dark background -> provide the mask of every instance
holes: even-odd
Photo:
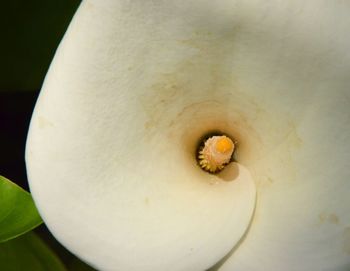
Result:
[[[1,30],[0,43],[0,146],[1,153],[0,158],[0,174],[11,180],[28,191],[28,186],[24,158],[25,142],[31,116],[34,106],[46,73],[59,43],[63,36],[76,10],[80,4],[80,0],[11,0],[0,3],[0,26]],[[80,261],[61,246],[53,237],[43,224],[36,231],[39,235],[58,255],[69,270],[92,270],[83,265]]]

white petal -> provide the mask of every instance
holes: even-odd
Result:
[[[196,147],[201,137],[211,129],[223,129],[234,133],[240,124],[226,125],[229,119],[226,113],[235,114],[226,106],[233,87],[230,76],[225,84],[216,86],[218,78],[229,75],[232,69],[225,59],[230,52],[231,40],[226,41],[225,30],[215,33],[223,25],[210,20],[206,23],[206,14],[191,18],[187,12],[197,16],[197,9],[190,4],[184,6],[179,3],[151,3],[139,1],[85,1],[76,15],[63,41],[51,66],[35,109],[29,133],[26,156],[30,187],[41,214],[52,233],[70,250],[97,268],[104,270],[203,270],[212,266],[234,247],[248,228],[255,204],[255,185],[248,171],[242,165],[232,164],[218,177],[207,174],[196,163]],[[214,41],[216,45],[206,53],[196,47],[197,39],[204,49]],[[243,126],[239,133],[249,133]],[[209,35],[207,26],[214,32],[213,36]],[[220,58],[215,54],[222,49]],[[236,112],[245,106],[238,105]]]
[[[255,216],[250,230],[242,244],[223,265],[219,270],[224,271],[238,270],[243,271],[277,270],[296,271],[319,270],[340,271],[350,270],[350,184],[349,180],[350,174],[350,89],[350,41],[348,30],[350,26],[349,5],[344,2],[312,1],[287,1],[281,2],[272,4],[253,6],[246,14],[247,19],[250,23],[250,32],[243,33],[237,38],[241,49],[236,61],[238,68],[236,74],[247,94],[271,115],[261,113],[256,121],[250,125],[257,129],[262,141],[260,160],[247,159],[245,165],[252,171],[257,183],[258,198]]]
[[[258,271],[263,270],[348,270],[350,265],[349,159],[350,151],[349,136],[350,103],[349,98],[350,44],[348,32],[350,21],[348,3],[323,1],[230,1],[116,1],[84,1],[60,48],[47,78],[35,112],[29,135],[27,157],[30,185],[39,208],[51,230],[66,246],[85,259],[102,269],[141,270],[202,270],[223,256],[239,239],[248,225],[254,200],[254,188],[248,180],[210,185],[217,180],[206,180],[205,173],[198,171],[193,158],[196,140],[209,130],[216,129],[229,133],[238,141],[237,159],[251,171],[258,185],[258,198],[255,218],[246,237],[227,262],[222,266],[222,270]],[[244,210],[241,214],[226,216],[231,211],[237,211],[234,194]],[[237,192],[234,184],[242,184],[242,191]],[[192,244],[196,244],[194,252],[187,254]],[[205,217],[209,224],[202,223]]]

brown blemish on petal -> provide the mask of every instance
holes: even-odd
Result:
[[[330,223],[330,224],[339,225],[339,218],[336,214],[332,213],[327,213],[323,212],[318,215],[319,224]]]
[[[147,130],[151,128],[154,124],[150,121],[147,121],[144,125],[145,129]]]
[[[324,213],[320,213],[318,216],[318,217],[320,224],[322,224],[326,221],[327,215]]]
[[[263,176],[257,180],[258,183],[260,188],[269,188],[274,182],[274,180],[270,177],[269,176],[263,177]]]
[[[148,206],[150,202],[149,198],[147,197],[145,197],[144,200],[145,205],[147,205]]]
[[[294,123],[290,123],[290,132],[288,136],[289,143],[292,148],[298,148],[302,147],[303,143],[302,139],[299,136],[297,132],[297,128]]]
[[[328,218],[328,222],[332,224],[339,224],[339,219],[337,215],[335,214],[329,214]]]

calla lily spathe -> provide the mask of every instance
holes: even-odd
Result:
[[[100,270],[205,270],[217,263],[215,269],[249,271],[272,270],[301,271],[317,270],[344,271],[350,269],[350,166],[350,125],[350,49],[350,6],[344,1],[253,1],[219,0],[164,1],[84,0],[58,49],[46,78],[32,118],[27,142],[26,159],[31,191],[45,223],[60,242],[74,253]],[[196,162],[196,149],[199,139],[215,129],[233,136],[238,143],[236,154],[237,163],[232,163],[219,175],[211,175],[201,170]]]

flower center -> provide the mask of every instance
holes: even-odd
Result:
[[[222,137],[219,137],[215,144],[216,150],[221,153],[223,154],[226,153],[231,152],[231,155],[234,148],[234,144],[231,139],[225,136],[220,136]]]
[[[197,156],[198,162],[201,168],[206,171],[212,173],[216,173],[222,170],[231,160],[235,147],[235,145],[232,139],[225,135],[216,135],[210,137],[205,140],[199,148]]]

